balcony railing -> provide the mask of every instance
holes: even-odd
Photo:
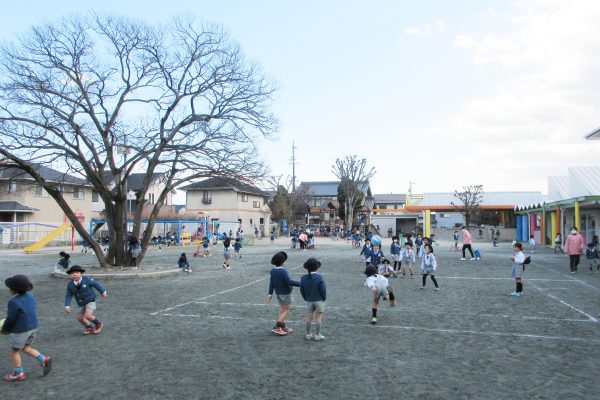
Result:
[[[203,198],[202,201],[203,204],[210,204],[212,203],[212,199],[210,198]]]

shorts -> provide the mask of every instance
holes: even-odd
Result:
[[[231,252],[229,251],[225,251],[224,254],[223,253],[225,259],[231,259]]]
[[[389,292],[393,292],[393,288],[389,286],[382,290],[378,289],[373,295],[373,300],[374,302],[378,302],[380,298],[384,298],[389,296]]]
[[[280,305],[291,305],[293,302],[293,297],[291,293],[289,294],[281,295],[277,294],[276,296],[278,301]]]
[[[87,303],[87,304],[79,308],[79,314],[84,314],[87,308],[88,309],[95,312],[96,308],[96,304],[95,301],[93,302]]]
[[[10,346],[15,349],[23,349],[25,346],[29,346],[33,344],[36,335],[37,329],[34,329],[29,331],[20,333],[10,333]]]
[[[324,301],[316,301],[314,302],[307,302],[307,307],[308,313],[316,312],[319,313],[324,313],[325,303]]]

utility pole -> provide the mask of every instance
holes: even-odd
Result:
[[[296,147],[294,142],[293,141],[292,150],[292,157],[291,161],[292,167],[292,192],[295,192],[296,188],[296,177],[295,168],[296,164],[295,155],[295,151]]]

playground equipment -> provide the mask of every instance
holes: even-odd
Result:
[[[72,227],[71,223],[64,223],[53,230],[46,236],[37,242],[31,245],[24,248],[25,253],[32,253],[39,250],[58,237],[58,236]]]

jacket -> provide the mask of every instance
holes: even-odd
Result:
[[[15,333],[23,333],[38,328],[38,323],[36,313],[36,302],[34,297],[29,293],[16,295],[8,301],[8,307],[7,316],[3,325],[0,329],[4,332]]]
[[[285,268],[280,267],[276,267],[271,270],[270,276],[269,291],[269,295],[272,295],[274,291],[277,295],[286,295],[291,293],[294,286],[300,286],[299,282],[292,280],[288,272]]]
[[[578,233],[574,234],[570,234],[566,237],[564,249],[565,252],[570,255],[576,255],[583,254],[584,242],[583,237]]]
[[[308,302],[326,301],[326,284],[321,274],[315,273],[310,273],[302,276],[300,283],[300,292],[304,300]]]
[[[99,283],[90,277],[84,275],[82,277],[80,285],[76,285],[72,280],[67,284],[67,288],[64,307],[70,306],[72,297],[75,297],[78,306],[82,307],[89,303],[94,302],[96,298],[93,288],[96,288],[101,294],[106,292],[105,288]]]

